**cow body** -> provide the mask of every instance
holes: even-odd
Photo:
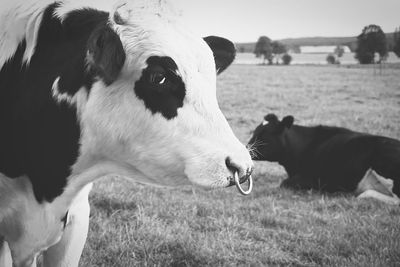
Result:
[[[212,36],[203,39],[193,35],[175,19],[173,10],[163,1],[121,1],[110,7],[102,7],[95,1],[70,1],[56,2],[49,0],[32,1],[10,0],[2,4],[0,15],[0,134],[0,233],[9,248],[15,266],[30,266],[35,264],[36,255],[43,250],[45,266],[77,266],[86,236],[89,215],[88,194],[93,180],[108,174],[118,174],[142,183],[173,186],[192,183],[208,188],[231,186],[235,171],[245,180],[252,171],[252,163],[248,151],[235,137],[220,110],[216,98],[216,76],[234,60],[235,52],[233,44],[225,39]],[[8,257],[0,254],[0,261]]]
[[[293,125],[293,117],[287,116],[280,122],[274,114],[270,114],[265,117],[265,121],[257,127],[249,143],[255,151],[253,159],[277,162],[283,166],[288,174],[288,179],[283,181],[282,186],[291,188],[304,189],[314,189],[329,192],[355,192],[359,194],[369,189],[375,189],[384,194],[391,194],[381,186],[362,183],[365,179],[381,177],[393,179],[393,193],[400,197],[400,141],[391,138],[356,132],[348,129],[321,125],[312,127]]]

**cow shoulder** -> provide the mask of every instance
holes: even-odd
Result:
[[[106,65],[116,53],[96,50],[94,64],[99,64],[88,67],[87,62],[88,40],[93,37],[94,43],[108,50],[116,37],[107,27],[108,13],[89,8],[69,11],[61,17],[55,15],[57,8],[60,8],[61,3],[54,3],[45,8],[36,33],[37,37],[34,53],[27,62],[25,54],[27,47],[26,37],[20,42],[14,55],[0,69],[0,119],[2,123],[2,131],[0,131],[0,172],[11,178],[27,175],[31,180],[37,201],[50,201],[63,192],[67,178],[71,172],[70,168],[75,162],[79,154],[79,148],[80,128],[77,108],[74,102],[78,98],[85,99],[90,92],[90,88],[99,75],[101,80],[109,71],[112,75],[105,77],[104,82],[108,83],[116,74],[116,70]]]

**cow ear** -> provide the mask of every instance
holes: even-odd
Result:
[[[209,36],[204,38],[204,40],[209,46],[213,52],[214,57],[215,61],[217,74],[219,74],[225,70],[233,61],[235,59],[236,53],[236,49],[234,44],[230,41],[224,38],[215,36]]]
[[[103,26],[98,28],[94,30],[89,39],[88,44],[88,54],[89,62],[94,66],[92,66],[99,75],[108,86],[117,79],[124,64],[126,56],[120,39],[118,35],[111,28],[107,26]]]
[[[288,129],[292,126],[294,121],[294,117],[292,116],[287,116],[283,118],[281,123],[284,127]]]
[[[271,114],[268,114],[264,116],[264,120],[270,123],[276,123],[278,122],[278,118],[275,114],[269,113]]]

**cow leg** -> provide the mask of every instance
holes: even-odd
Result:
[[[68,214],[67,225],[60,241],[43,253],[43,265],[46,267],[73,267],[78,266],[88,232],[90,208],[88,200],[88,196],[93,184],[90,184],[83,188],[80,192],[71,205]]]
[[[373,198],[383,202],[387,204],[394,205],[399,205],[400,203],[400,199],[399,199],[395,197],[391,197],[381,193],[374,190],[368,190],[364,192],[357,196],[357,198]]]
[[[12,254],[11,256],[11,251],[7,242],[1,237],[0,238],[0,267],[15,267],[19,266],[28,267],[35,267],[37,266],[36,261],[36,257],[35,257],[29,262],[30,263],[26,262],[19,264],[14,264],[13,266]]]
[[[7,243],[1,236],[0,239],[0,266],[3,267],[10,267],[12,266],[12,262],[11,253]]]
[[[369,169],[364,176],[357,186],[357,187],[355,191],[356,195],[359,195],[368,190],[373,190],[378,192],[384,195],[391,197],[393,196],[389,189],[386,185],[382,183],[381,179],[383,180],[383,178],[380,178],[378,176],[374,170],[370,169]]]
[[[360,182],[355,192],[358,198],[373,198],[388,204],[396,205],[400,205],[400,199],[393,195],[387,187],[381,180],[382,179],[373,170],[369,169],[363,178]]]

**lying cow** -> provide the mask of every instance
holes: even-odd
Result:
[[[393,179],[393,193],[400,197],[400,141],[391,138],[356,132],[344,128],[324,126],[307,127],[293,124],[294,118],[290,116],[286,116],[280,121],[274,113],[265,116],[263,123],[256,128],[248,144],[253,151],[253,159],[277,162],[284,167],[288,175],[288,179],[284,180],[280,186],[301,189],[315,189],[329,192],[346,191],[358,194],[365,193],[361,196],[368,196],[377,197],[392,203],[400,203],[395,199],[391,199],[392,195],[380,181],[380,176]],[[378,194],[369,190],[378,190]]]
[[[176,186],[191,183],[208,188],[225,187],[251,180],[252,162],[246,147],[237,140],[220,110],[216,98],[216,76],[231,64],[235,56],[235,46],[228,40],[213,36],[202,39],[185,29],[164,1],[150,0],[121,1],[112,7],[101,7],[109,1],[90,1],[16,0],[6,0],[1,3],[0,22],[0,240],[4,240],[0,250],[0,266],[12,258],[14,266],[33,266],[38,253],[43,252],[44,266],[77,266],[87,234],[89,213],[88,194],[94,180],[107,174],[117,174],[141,183]]]

